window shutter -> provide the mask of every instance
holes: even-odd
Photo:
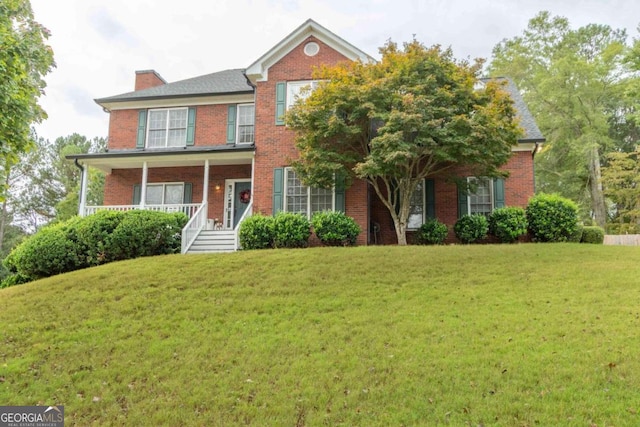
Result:
[[[498,178],[499,179],[494,179],[493,183],[494,197],[494,209],[506,207],[505,200],[505,194],[504,179]]]
[[[284,168],[274,168],[273,194],[273,215],[283,210],[283,204],[284,192],[283,194],[284,186]]]
[[[458,218],[462,218],[461,217],[468,214],[468,208],[467,195],[465,191],[459,187],[458,188]]]
[[[425,179],[425,194],[426,214],[426,218],[431,219],[436,219],[435,210],[435,183],[433,179]]]
[[[286,82],[277,82],[276,85],[276,100],[275,125],[285,125],[284,118],[286,107]]]
[[[146,132],[146,128],[147,110],[139,110],[138,123],[137,135],[136,144],[136,148],[144,148],[145,146]]]
[[[236,119],[237,105],[229,105],[228,108],[227,131],[227,137],[226,144],[235,144],[236,140]]]
[[[193,146],[195,137],[195,121],[196,111],[195,107],[189,107],[188,110],[187,131],[186,140],[186,146]]]
[[[139,184],[135,184],[133,187],[133,205],[139,205],[141,200],[141,185]]]
[[[337,174],[336,176],[334,194],[335,192],[335,211],[344,213],[346,212],[345,199],[345,177],[341,174]]]
[[[183,199],[183,203],[188,204],[192,203],[192,184],[190,183],[184,183]]]

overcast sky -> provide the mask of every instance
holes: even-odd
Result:
[[[640,1],[630,0],[280,0],[182,0],[175,2],[152,0],[31,0],[36,19],[52,32],[49,42],[53,49],[57,66],[46,78],[48,86],[41,103],[50,117],[36,128],[39,135],[50,140],[76,132],[89,137],[108,135],[108,116],[92,99],[133,91],[135,70],[154,69],[170,82],[231,68],[247,67],[306,20],[310,18],[378,59],[378,48],[390,39],[399,43],[415,38],[427,45],[451,46],[457,58],[490,58],[492,49],[499,41],[521,34],[530,19],[543,9],[568,18],[574,28],[590,23],[607,24],[614,28],[626,28],[630,39],[638,36],[637,27],[640,22]]]

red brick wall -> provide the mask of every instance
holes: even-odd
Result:
[[[254,189],[254,210],[268,215],[272,215],[273,169],[277,167],[284,167],[290,165],[292,159],[297,158],[298,154],[295,148],[294,133],[285,126],[275,126],[275,90],[277,82],[307,80],[312,79],[313,68],[325,64],[335,64],[348,60],[347,58],[319,40],[311,36],[301,43],[268,70],[268,81],[257,83],[256,96],[256,149]],[[346,209],[347,215],[354,217],[363,230],[358,240],[358,244],[366,244],[368,222],[367,215],[367,198],[366,183],[358,182],[348,189],[345,195]],[[318,54],[312,57],[306,56],[303,51],[305,44],[310,41],[315,41],[320,47]]]
[[[136,71],[135,86],[136,91],[158,86],[166,84],[154,71],[150,70],[146,70],[144,71]]]
[[[211,166],[209,174],[209,189],[208,193],[209,207],[208,218],[222,218],[224,211],[224,189],[225,179],[242,179],[251,177],[251,165],[233,165],[231,166]],[[142,182],[142,169],[118,169],[107,175],[105,184],[104,205],[130,205],[133,201],[133,186]],[[204,167],[148,168],[148,183],[183,182],[192,183],[192,203],[201,203],[202,199],[204,179]],[[220,184],[220,190],[215,189],[216,184]]]

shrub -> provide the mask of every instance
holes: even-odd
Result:
[[[524,235],[527,231],[527,221],[525,211],[524,209],[517,207],[505,207],[503,208],[499,208],[493,211],[489,218],[489,231],[493,236],[497,237],[500,242],[505,243],[513,243],[519,236]]]
[[[464,243],[472,243],[487,237],[488,229],[488,222],[486,217],[482,215],[464,215],[454,224],[454,231],[457,238]]]
[[[274,248],[294,248],[307,247],[309,238],[311,233],[310,228],[310,224],[307,218],[300,214],[280,212],[274,216]]]
[[[560,242],[567,241],[575,231],[578,225],[578,206],[572,201],[556,194],[538,194],[530,199],[526,210],[526,214],[529,225],[529,230],[534,240],[544,242]]]
[[[580,224],[579,223],[576,227],[575,231],[568,237],[567,241],[569,242],[576,243],[580,243],[582,240],[584,226]]]
[[[428,219],[425,223],[420,226],[416,233],[416,239],[418,244],[423,244],[427,245],[432,244],[442,244],[447,237],[448,233],[448,229],[446,225],[440,222],[436,219]]]
[[[357,237],[361,232],[360,228],[353,218],[347,216],[341,212],[333,212],[327,211],[314,214],[311,222],[316,235],[324,245],[333,246],[344,246],[355,245]]]
[[[113,254],[111,248],[111,236],[126,214],[120,211],[112,211],[104,210],[84,218],[76,224],[77,250],[83,259],[83,263],[88,267],[106,263],[113,260]]]
[[[273,247],[274,237],[274,217],[256,214],[245,219],[240,226],[239,233],[240,244],[242,248],[247,250],[254,249],[264,249]]]
[[[603,244],[605,234],[604,229],[598,226],[588,226],[583,229],[581,243]]]

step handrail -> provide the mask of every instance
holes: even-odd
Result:
[[[207,202],[203,202],[190,219],[182,230],[181,249],[181,253],[185,254],[196,239],[201,230],[205,227],[207,219],[208,206]]]
[[[252,215],[252,210],[253,200],[251,200],[248,205],[240,219],[236,225],[234,229],[235,236],[234,243],[234,251],[236,251],[240,248],[239,235],[239,228],[243,221],[248,217]]]

